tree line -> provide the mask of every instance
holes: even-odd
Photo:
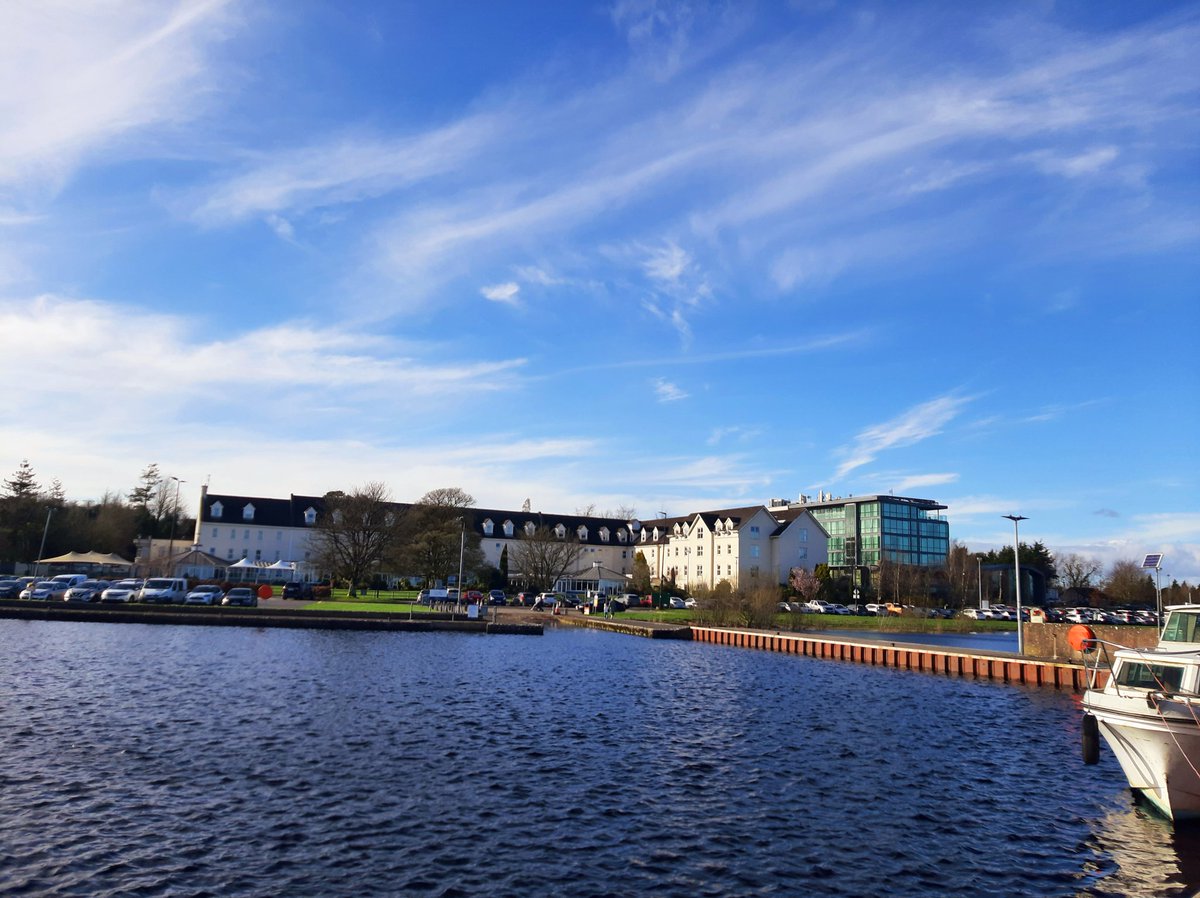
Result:
[[[195,520],[183,513],[178,481],[161,474],[156,463],[149,464],[142,471],[135,486],[126,493],[107,491],[99,500],[82,502],[68,499],[64,485],[56,478],[44,486],[29,461],[25,458],[14,472],[0,483],[0,569],[12,570],[17,563],[31,564],[41,557],[51,557],[75,550],[117,554],[132,561],[138,538],[168,539],[173,535],[190,543]]]
[[[524,587],[533,591],[551,590],[559,579],[576,573],[584,547],[573,533],[560,537],[543,525],[520,539],[503,549],[497,565],[487,563],[474,515],[474,498],[459,487],[443,487],[428,492],[410,506],[395,504],[385,484],[374,481],[347,492],[329,492],[309,542],[313,560],[318,569],[355,590],[381,584],[384,571],[412,578],[429,585],[453,581],[489,589],[508,589],[514,575]]]

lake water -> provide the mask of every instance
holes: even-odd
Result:
[[[1200,834],[1172,826],[1134,806],[1110,752],[1096,768],[1080,763],[1077,700],[1056,692],[700,644],[647,640],[588,630],[548,630],[544,637],[314,631],[0,621],[0,821],[0,892],[6,895],[169,896],[311,895],[690,896],[762,895],[1183,896],[1200,889]]]

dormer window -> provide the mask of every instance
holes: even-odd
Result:
[[[682,532],[682,526],[678,523],[674,525],[673,531],[676,536],[679,536]]]
[[[647,539],[647,531],[643,529],[640,535],[642,543],[643,541],[644,543]]]
[[[311,525],[315,524],[317,516],[316,508],[310,507],[303,512],[304,521],[306,525]]]
[[[610,540],[610,530],[606,527],[602,527],[599,532],[600,541],[607,544]]]
[[[659,527],[655,526],[652,532],[652,538],[656,541],[658,541],[660,537],[660,532]]]
[[[223,514],[223,504],[219,501],[215,501],[210,507],[210,511],[212,519],[220,519]]]
[[[514,523],[510,520],[505,520],[502,526],[503,532],[505,537],[512,537],[514,532]]]
[[[560,523],[555,526],[554,531],[556,537],[560,539],[564,539],[566,534],[566,529],[564,525]]]
[[[536,531],[536,527],[533,521],[529,521],[525,524],[524,528],[526,535],[532,537]]]
[[[618,529],[617,534],[618,541],[623,544],[627,541],[627,531],[623,529]]]
[[[254,520],[255,508],[253,504],[247,503],[243,509],[243,519],[246,521],[250,521]]]
[[[577,532],[578,539],[581,541],[586,541],[588,538],[588,531],[586,526],[582,525],[578,527]]]
[[[484,535],[489,536],[493,536],[494,526],[492,519],[486,519],[482,525]]]

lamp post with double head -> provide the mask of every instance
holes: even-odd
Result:
[[[1019,533],[1018,529],[1019,521],[1029,519],[1020,515],[1006,515],[1002,516],[1012,521],[1014,525],[1014,561],[1015,595],[1017,627],[1017,644],[1018,654],[1024,654],[1023,626],[1022,615],[1019,550]]]
[[[173,545],[175,529],[178,516],[180,488],[182,484],[188,482],[172,475],[169,479],[175,481],[175,494],[172,512],[172,516],[169,540],[168,559],[168,576],[174,576],[174,564]]]

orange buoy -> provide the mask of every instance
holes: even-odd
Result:
[[[1076,624],[1069,629],[1067,633],[1067,641],[1072,650],[1086,653],[1094,649],[1095,645],[1095,633],[1089,626],[1082,624]]]
[[[263,584],[257,589],[257,594],[260,599],[268,599],[273,597],[273,588],[267,584]]]

